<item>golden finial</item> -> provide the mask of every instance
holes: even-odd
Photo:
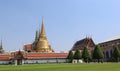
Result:
[[[45,35],[44,23],[44,18],[42,16],[42,21],[41,32],[40,34],[43,35],[41,34]]]

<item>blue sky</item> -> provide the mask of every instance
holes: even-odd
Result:
[[[45,28],[47,35],[48,40],[52,47],[55,51],[67,51],[71,49],[73,45],[76,41],[84,38],[87,36],[88,36],[92,37],[96,44],[97,43],[101,42],[113,36],[118,35],[120,34],[120,0],[0,0],[0,39],[2,39],[4,48],[7,51],[13,51],[17,50],[22,49],[24,44],[31,43],[34,41],[35,33],[36,29],[39,29],[41,26],[42,16],[44,16]]]

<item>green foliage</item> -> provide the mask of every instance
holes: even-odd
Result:
[[[81,53],[79,49],[78,48],[75,52],[74,57],[74,59],[81,59],[82,57]]]
[[[90,61],[91,57],[90,52],[89,52],[87,47],[84,47],[83,53],[82,54],[82,58],[85,59],[83,60],[88,62],[89,59]]]
[[[69,61],[72,62],[74,56],[72,50],[70,50],[67,58],[71,60]]]
[[[98,45],[96,45],[96,46],[93,53],[93,59],[103,59],[104,57],[103,51],[102,50],[100,46]]]
[[[114,46],[114,49],[112,57],[116,59],[114,60],[118,60],[119,57],[120,59],[120,52],[118,48]]]
[[[72,50],[70,50],[67,58],[69,59],[73,59],[73,55],[74,57]]]

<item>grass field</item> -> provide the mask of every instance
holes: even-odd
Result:
[[[0,71],[120,71],[120,63],[111,63],[97,64],[92,63],[90,64],[36,64],[22,65],[17,66],[13,65],[0,65]]]

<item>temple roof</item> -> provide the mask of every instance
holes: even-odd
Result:
[[[17,51],[14,57],[16,59],[23,59],[24,57],[24,56],[23,52],[19,50],[18,53]]]
[[[85,47],[95,47],[95,43],[93,42],[92,38],[89,38],[87,37],[83,39],[76,42],[73,47],[72,50],[80,49],[80,50],[84,48]]]
[[[11,58],[9,59],[13,59],[18,58],[22,56],[24,58],[26,58],[26,53],[23,51],[15,51],[17,52],[12,52],[9,57]],[[15,57],[19,55],[20,55],[19,57]]]
[[[15,51],[17,52],[13,52],[10,54],[0,54],[0,60],[8,60],[12,59],[13,60],[17,58],[17,59],[21,58],[22,55],[22,58],[30,60],[29,59],[31,60],[34,59],[34,60],[41,59],[50,59],[63,58],[67,58],[68,54],[69,53],[35,53],[37,52],[33,53],[27,53],[23,51]]]
[[[32,50],[32,44],[27,44],[26,45],[25,44],[23,48],[26,52],[28,50]]]
[[[57,58],[67,58],[68,54],[66,53],[29,53],[27,56],[28,59],[44,59]]]
[[[107,42],[120,39],[120,35],[116,35],[118,36],[114,36],[110,38],[103,41],[102,40],[102,44],[103,42]]]
[[[0,54],[0,60],[9,60],[9,54]]]

